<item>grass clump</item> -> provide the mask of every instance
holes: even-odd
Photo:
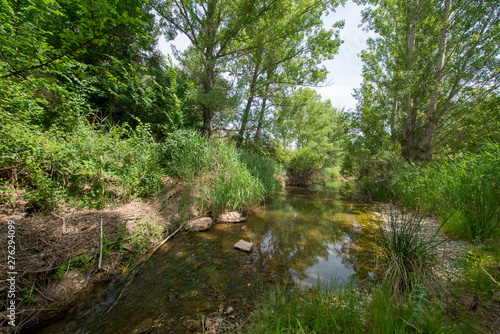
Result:
[[[379,244],[382,254],[382,271],[385,272],[384,281],[389,286],[392,293],[396,296],[401,297],[412,291],[414,286],[424,286],[431,290],[435,285],[435,278],[433,274],[432,266],[434,263],[434,255],[436,246],[441,242],[438,238],[439,228],[429,234],[422,233],[425,219],[419,212],[411,212],[404,210],[398,210],[391,207],[388,212],[386,221],[379,221],[379,230],[378,236]]]
[[[257,204],[276,189],[278,182],[273,178],[278,168],[276,163],[267,158],[256,155],[248,151],[238,151],[232,144],[225,140],[210,141],[198,132],[190,130],[179,130],[167,136],[164,143],[165,157],[166,164],[169,175],[182,178],[194,193],[201,193],[197,204],[205,211],[210,211],[215,215],[230,210],[240,210]]]

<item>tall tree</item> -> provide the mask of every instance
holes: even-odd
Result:
[[[316,85],[326,79],[327,69],[320,65],[325,59],[332,59],[337,52],[341,42],[338,29],[343,27],[343,21],[336,22],[329,30],[323,27],[322,15],[328,10],[337,7],[341,2],[324,2],[297,1],[288,3],[288,10],[287,15],[276,17],[270,22],[263,19],[254,23],[256,26],[252,29],[267,32],[261,36],[263,43],[254,51],[238,63],[243,78],[247,78],[248,84],[246,105],[243,111],[237,139],[237,143],[241,144],[248,124],[252,103],[260,91],[263,95],[260,112],[257,118],[262,119],[271,85],[278,85],[282,88],[300,85]],[[283,36],[283,38],[269,41],[268,36]]]
[[[364,20],[368,27],[378,33],[380,37],[370,41],[369,49],[362,56],[365,63],[364,72],[364,84],[369,86],[377,100],[376,104],[370,99],[359,100],[360,109],[385,114],[394,139],[399,141],[402,156],[408,160],[423,161],[431,159],[433,151],[459,124],[470,109],[471,104],[477,103],[498,89],[500,84],[500,51],[497,46],[500,42],[500,5],[497,1],[435,0],[359,0],[358,3],[375,5],[364,10]]]
[[[198,77],[201,90],[205,97],[201,104],[201,109],[203,116],[203,129],[209,135],[212,127],[212,120],[218,108],[212,101],[219,101],[222,89],[216,85],[231,62],[267,44],[286,40],[302,30],[302,26],[306,21],[307,14],[312,8],[321,15],[319,7],[326,11],[338,4],[337,0],[322,1],[312,0],[287,1],[281,0],[260,1],[256,0],[201,0],[173,1],[157,0],[153,5],[166,27],[166,36],[168,40],[174,39],[178,33],[184,34],[191,41],[191,47],[180,58],[190,58],[198,63],[199,70]],[[289,25],[277,30],[271,30],[272,25],[283,20],[288,21]],[[322,46],[318,46],[315,50],[319,51]]]

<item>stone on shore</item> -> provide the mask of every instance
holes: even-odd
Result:
[[[222,214],[217,217],[217,222],[222,223],[238,223],[245,222],[246,220],[246,218],[241,217],[241,213],[234,211],[235,212],[230,212]]]
[[[188,230],[197,231],[195,232],[204,231],[210,229],[213,224],[213,222],[212,218],[208,217],[204,217],[196,219],[195,219],[188,222]]]
[[[243,240],[239,240],[234,246],[234,248],[247,252],[250,252],[253,247],[254,243],[248,242]]]

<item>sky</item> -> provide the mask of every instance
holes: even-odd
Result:
[[[366,46],[366,40],[374,34],[362,30],[359,26],[361,23],[361,10],[364,8],[355,4],[351,1],[348,1],[345,7],[338,7],[336,11],[325,17],[324,21],[325,27],[331,28],[334,22],[341,20],[345,20],[345,26],[340,33],[340,38],[345,42],[339,47],[339,52],[333,59],[323,63],[330,72],[325,86],[315,88],[322,96],[323,100],[330,99],[333,105],[338,108],[346,107],[346,109],[355,108],[356,101],[352,95],[354,89],[359,87],[362,81],[361,75],[362,71],[362,63],[359,56],[361,52]],[[189,44],[189,40],[184,35],[180,35],[173,41],[167,43],[164,37],[160,38],[159,48],[163,53],[172,55],[171,44],[175,45],[178,50],[183,51]]]

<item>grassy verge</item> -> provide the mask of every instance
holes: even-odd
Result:
[[[261,302],[257,305],[252,318],[252,322],[246,327],[244,333],[274,333],[392,333],[460,333],[460,328],[446,320],[444,311],[439,304],[432,300],[424,288],[415,288],[404,303],[399,302],[390,291],[390,287],[385,285],[373,287],[368,294],[355,289],[355,284],[348,285],[340,287],[332,283],[325,291],[319,288],[303,291],[292,286],[280,286],[266,289]]]
[[[191,197],[199,197],[196,205],[215,214],[225,210],[240,210],[257,204],[273,192],[279,183],[273,178],[279,171],[277,164],[270,160],[249,152],[239,152],[229,143],[222,140],[212,143],[195,131],[181,130],[170,134],[160,142],[155,141],[148,125],[140,125],[133,129],[126,125],[113,127],[110,131],[97,130],[82,122],[70,132],[63,132],[56,129],[44,130],[34,127],[8,124],[0,129],[0,155],[0,202],[5,210],[18,210],[36,213],[48,213],[69,202],[70,206],[101,208],[110,204],[129,201],[133,197],[157,196],[168,191],[167,181],[169,177],[181,180],[192,192]]]

